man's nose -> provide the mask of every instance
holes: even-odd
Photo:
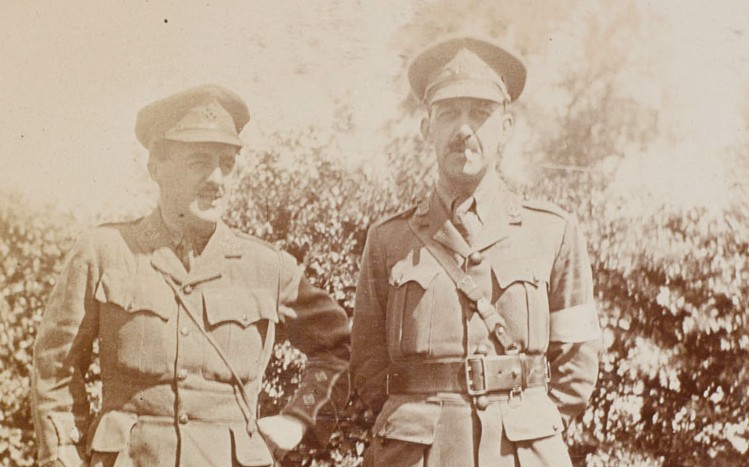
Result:
[[[224,180],[224,174],[219,164],[216,164],[213,169],[209,174],[206,180],[207,182],[216,184],[217,185],[222,185]]]
[[[464,141],[471,137],[473,135],[473,131],[471,127],[468,123],[464,123],[460,126],[458,135],[463,142]]]

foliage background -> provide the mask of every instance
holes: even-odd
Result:
[[[577,214],[587,234],[606,344],[598,388],[587,410],[567,435],[577,465],[745,465],[749,460],[749,386],[747,302],[749,295],[749,206],[745,181],[749,172],[749,46],[749,11],[743,2],[607,2],[416,1],[405,4],[317,0],[310,3],[311,13],[285,5],[286,24],[259,31],[243,49],[248,60],[224,82],[259,102],[260,115],[244,135],[251,143],[240,159],[240,183],[226,218],[231,225],[279,244],[303,263],[311,280],[326,289],[350,312],[366,229],[378,218],[406,207],[425,194],[434,179],[433,158],[416,135],[421,109],[405,92],[404,66],[420,47],[445,32],[465,30],[493,36],[521,53],[530,69],[527,91],[514,107],[516,132],[500,163],[505,180],[525,196],[548,199]],[[38,170],[40,157],[56,168],[57,161],[38,146],[4,147],[0,159],[9,168],[0,193],[0,465],[33,465],[34,441],[28,400],[30,351],[44,303],[73,239],[97,222],[142,215],[154,204],[153,186],[146,183],[142,149],[123,152],[136,176],[117,172],[123,159],[111,158],[120,197],[90,191],[82,198],[66,198],[55,186],[23,176],[11,157],[26,154],[25,166]],[[352,406],[330,446],[319,451],[304,446],[288,458],[291,464],[356,465],[367,439],[367,421]],[[294,389],[303,357],[282,343],[267,374],[263,413],[275,411]],[[154,69],[164,88],[150,88],[155,98],[179,88],[169,70]],[[132,135],[119,119],[105,135],[107,157],[118,151],[112,131]],[[72,161],[64,171],[71,193],[83,186]],[[100,122],[97,115],[71,123],[84,128]],[[370,59],[375,64],[352,72],[343,62],[364,63]],[[204,11],[227,17],[225,1]],[[61,153],[74,162],[83,156],[70,147]],[[86,206],[75,200],[95,198],[109,201]],[[173,23],[187,19],[177,10],[169,12]],[[192,47],[186,57],[202,57],[207,52]],[[372,74],[373,68],[390,66],[391,74]],[[215,38],[218,28],[208,27],[203,38]],[[24,115],[12,112],[3,129]],[[60,144],[51,125],[47,138]],[[137,106],[121,118],[131,122]],[[256,88],[270,91],[266,101]],[[163,36],[177,43],[184,36]],[[370,45],[384,40],[385,50]]]

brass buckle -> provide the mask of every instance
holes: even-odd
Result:
[[[467,391],[470,396],[475,396],[482,395],[487,393],[486,365],[485,356],[483,355],[472,355],[467,357],[464,364],[466,381]],[[474,364],[478,367],[481,375],[480,386],[478,389],[474,380],[474,378],[476,371]]]
[[[519,400],[522,400],[523,394],[523,388],[520,386],[515,386],[510,390],[509,395],[509,402],[512,402],[515,397],[519,398]]]

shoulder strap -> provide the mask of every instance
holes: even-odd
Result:
[[[507,354],[515,354],[519,352],[519,347],[515,342],[505,320],[494,308],[489,299],[483,296],[477,285],[471,276],[462,271],[450,254],[416,228],[413,224],[409,222],[410,227],[416,236],[439,263],[460,291],[473,303],[491,335],[495,337]]]

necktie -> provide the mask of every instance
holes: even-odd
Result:
[[[469,245],[472,244],[474,238],[482,225],[476,212],[475,205],[475,198],[470,197],[455,207],[453,217],[453,223]]]
[[[178,244],[175,250],[177,256],[180,260],[184,266],[187,272],[190,272],[194,265],[194,254],[193,250],[192,243],[183,237],[182,241]]]

